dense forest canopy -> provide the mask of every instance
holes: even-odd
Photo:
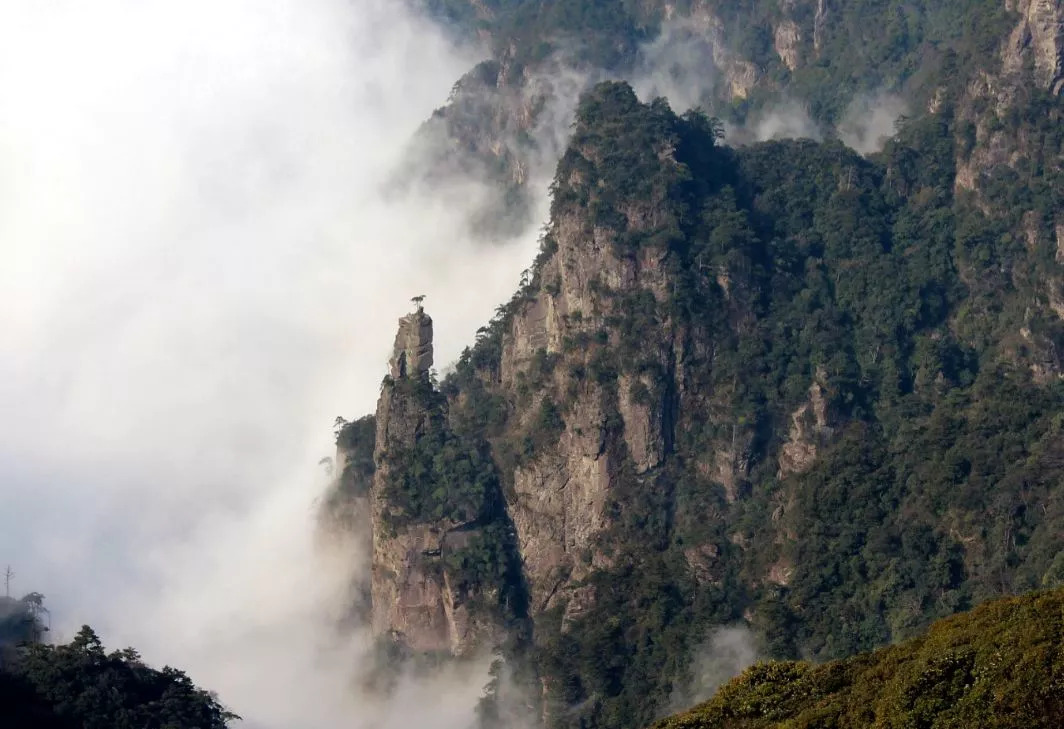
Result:
[[[76,727],[88,729],[224,729],[236,715],[224,709],[211,694],[195,686],[183,672],[169,667],[158,670],[147,667],[133,648],[107,653],[95,633],[85,625],[70,643],[63,645],[34,644],[23,649],[10,674],[3,677],[7,689],[16,693],[30,706],[33,722],[20,725],[27,727]]]
[[[0,598],[0,725],[7,729],[224,729],[238,716],[226,710],[212,694],[196,687],[184,672],[168,667],[157,670],[146,665],[135,650],[129,648],[108,653],[93,630],[85,625],[69,643],[52,645],[42,641],[48,632],[43,597],[38,593],[32,593],[21,599]]]
[[[1058,726],[1064,713],[1064,590],[990,602],[972,612],[936,622],[926,634],[891,647],[824,664],[795,663],[764,663],[751,669],[722,689],[712,700],[689,711],[653,724],[654,729],[782,729],[786,727],[835,727],[839,729],[862,729],[866,727],[993,727],[1001,729],[1050,729]]]

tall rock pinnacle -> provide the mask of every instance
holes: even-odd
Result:
[[[428,372],[433,364],[433,329],[432,320],[419,305],[416,311],[400,319],[390,364],[390,374],[393,379],[408,377],[413,378]]]
[[[469,575],[457,569],[477,551],[481,532],[476,520],[486,512],[483,472],[479,481],[473,475],[479,454],[468,450],[448,429],[446,401],[425,378],[433,363],[433,328],[431,319],[419,305],[416,311],[401,318],[390,364],[390,379],[383,384],[375,418],[374,480],[370,492],[372,544],[370,596],[373,633],[388,637],[416,653],[466,654],[481,646],[496,643],[499,633],[493,612],[476,613],[477,601],[499,599],[492,585],[482,588],[467,585]]]

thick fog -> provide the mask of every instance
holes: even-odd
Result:
[[[332,454],[332,419],[372,412],[397,321],[419,293],[436,322],[437,364],[446,365],[510,294],[535,252],[535,232],[502,247],[468,242],[461,233],[465,212],[427,198],[384,200],[378,193],[418,125],[445,100],[453,82],[480,57],[476,49],[455,47],[437,31],[386,0],[96,0],[1,0],[0,19],[0,562],[15,566],[14,593],[41,591],[52,611],[54,637],[68,640],[83,622],[95,627],[108,647],[136,646],[150,663],[181,666],[255,728],[460,725],[487,678],[482,672],[408,685],[397,703],[376,706],[346,690],[364,635],[340,640],[327,630],[346,570],[333,570],[312,550],[314,504],[325,484],[319,459]]]

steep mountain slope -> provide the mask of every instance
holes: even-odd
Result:
[[[916,634],[935,619],[1004,593],[1061,583],[1062,455],[1060,362],[1056,356],[1061,320],[1052,301],[1061,275],[1052,243],[990,209],[954,184],[960,121],[947,98],[933,114],[907,122],[881,155],[866,160],[837,142],[780,141],[734,150],[718,145],[719,125],[697,112],[678,117],[663,103],[641,104],[626,84],[605,83],[581,100],[571,143],[557,169],[549,230],[528,279],[436,389],[423,361],[428,316],[418,311],[401,323],[395,362],[372,424],[359,420],[340,431],[340,461],[366,468],[341,482],[349,494],[368,490],[374,542],[373,617],[377,631],[409,649],[465,653],[475,646],[501,644],[510,662],[527,670],[539,715],[552,726],[634,726],[650,722],[686,674],[688,659],[712,626],[745,619],[772,656],[840,657]],[[354,502],[335,497],[339,511]]]
[[[862,729],[866,727],[940,727],[1050,728],[1060,726],[1064,713],[1064,591],[994,601],[968,613],[934,623],[927,634],[885,649],[828,664],[788,663],[760,664],[726,686],[710,701],[687,712],[655,723],[655,729],[764,729],[790,727],[835,727],[839,729]]]
[[[955,54],[964,62],[983,66],[1018,20],[1043,59],[1038,65],[1052,75],[1050,55],[1059,52],[1058,39],[1048,37],[1056,4],[1037,0],[1009,4],[983,0],[947,0],[943,2],[836,2],[832,0],[750,0],[740,3],[703,0],[620,2],[612,3],[583,0],[535,0],[520,2],[497,0],[431,0],[422,4],[461,32],[474,33],[488,40],[495,60],[503,66],[502,84],[511,85],[534,75],[544,60],[564,58],[571,66],[600,68],[616,76],[636,72],[672,41],[679,41],[673,52],[663,54],[670,66],[656,69],[682,82],[693,82],[706,104],[741,102],[728,111],[738,119],[782,91],[808,104],[812,118],[820,123],[838,122],[855,93],[889,90],[925,93],[944,55]],[[1012,45],[1022,47],[1024,35],[1018,30]],[[682,75],[698,71],[701,78]]]
[[[354,601],[392,651],[467,655],[487,645],[499,649],[527,706],[548,726],[625,727],[649,724],[688,679],[691,658],[715,625],[745,623],[771,657],[839,658],[914,636],[935,620],[999,595],[1064,584],[1064,431],[1064,237],[1062,4],[1046,0],[1012,3],[713,3],[456,2],[430,4],[435,11],[491,40],[496,56],[463,81],[424,132],[451,141],[448,164],[485,163],[518,195],[527,160],[551,156],[535,137],[574,68],[636,77],[653,52],[688,64],[674,73],[730,124],[741,123],[785,97],[796,98],[829,131],[858,92],[888,90],[905,96],[912,110],[877,153],[864,158],[838,141],[777,141],[732,148],[721,145],[723,124],[699,110],[678,115],[663,100],[641,103],[627,83],[600,83],[583,96],[554,177],[550,220],[539,255],[512,301],[503,306],[440,384],[430,373],[431,322],[420,309],[402,322],[376,414],[344,425],[337,435],[343,476],[327,504],[333,526],[373,533],[373,568]],[[499,680],[482,707],[487,719],[503,714]]]
[[[427,175],[457,174],[492,181],[501,192],[475,217],[496,235],[527,216],[527,183],[557,146],[557,131],[577,92],[604,76],[631,80],[647,94],[666,93],[681,106],[699,104],[728,123],[733,142],[780,135],[840,135],[871,147],[897,114],[924,115],[952,96],[965,123],[958,183],[975,190],[996,173],[1023,175],[1023,159],[1059,168],[1059,150],[1041,143],[1052,105],[1064,76],[1064,10],[1056,0],[950,0],[946,2],[836,2],[832,0],[755,0],[738,4],[712,1],[603,3],[584,0],[501,1],[433,0],[422,4],[457,31],[486,39],[493,56],[458,82],[450,100],[425,127],[437,156]]]

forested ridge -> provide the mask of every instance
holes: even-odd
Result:
[[[597,588],[595,605],[539,647],[538,661],[565,689],[564,704],[596,706],[580,723],[629,726],[650,718],[684,670],[683,662],[710,626],[750,617],[769,657],[838,658],[912,636],[935,619],[1003,594],[1061,584],[1061,385],[1041,378],[1012,342],[1024,326],[1054,342],[1061,323],[1052,315],[1034,324],[1029,302],[1045,296],[1030,279],[988,290],[968,277],[991,259],[1034,270],[1015,220],[995,218],[953,195],[952,173],[955,128],[944,116],[906,123],[880,156],[865,160],[838,143],[774,142],[733,150],[716,144],[712,123],[696,115],[678,118],[663,104],[640,105],[624,85],[604,85],[583,100],[571,148],[560,164],[554,192],[554,215],[572,211],[594,226],[614,227],[617,257],[639,256],[642,248],[663,248],[671,289],[663,301],[635,287],[597,291],[619,304],[559,357],[580,351],[565,376],[616,389],[619,377],[639,377],[646,402],[678,407],[673,455],[649,477],[618,474],[611,500],[617,516],[603,545],[622,558],[588,578]],[[648,331],[682,325],[690,338],[684,376],[694,410],[701,392],[716,418],[667,403],[673,378],[648,351]],[[728,485],[707,476],[699,461],[739,440],[732,457],[743,462]],[[648,200],[656,208],[656,227],[629,232],[624,210]],[[802,440],[815,456],[809,463],[787,462],[788,447]],[[523,437],[525,446],[552,437],[539,417]],[[548,401],[564,421],[580,405],[562,395]],[[484,356],[475,347],[453,378],[474,378],[469,364]],[[676,164],[663,163],[654,150],[675,148]],[[458,413],[480,405],[469,395]]]
[[[1060,725],[1064,710],[1064,592],[1059,590],[987,603],[972,612],[935,622],[926,634],[887,648],[819,665],[800,662],[759,664],[728,684],[709,702],[654,724],[654,729],[768,729],[828,727],[859,729],[866,727],[977,727],[1049,729]]]
[[[416,441],[431,451],[390,452],[379,494],[402,485],[406,506],[418,488],[441,495],[456,486],[409,479],[432,464],[450,485],[449,464],[477,463],[479,517],[463,526],[479,538],[458,549],[414,557],[468,588],[469,604],[504,621],[510,639],[499,647],[550,727],[632,727],[650,724],[690,676],[692,657],[717,625],[747,625],[763,657],[832,660],[914,637],[938,619],[1001,596],[1064,585],[1061,533],[1062,389],[1061,151],[1060,99],[1025,69],[1001,73],[1015,49],[1001,40],[1022,11],[988,3],[928,7],[885,4],[830,5],[834,24],[819,35],[817,62],[781,70],[779,57],[758,62],[762,80],[774,73],[795,92],[808,82],[807,110],[830,125],[857,89],[886,85],[909,94],[916,111],[900,118],[878,152],[862,156],[839,141],[781,140],[732,147],[722,142],[723,123],[767,100],[755,88],[732,109],[673,110],[665,99],[639,100],[626,82],[599,83],[584,95],[552,184],[551,222],[521,287],[439,384],[446,435]],[[496,72],[508,77],[566,34],[536,32],[537,24],[602,28],[613,51],[633,57],[662,20],[632,19],[654,4],[626,5],[596,26],[596,4],[478,4],[471,16],[461,3],[434,6],[457,23],[470,23],[505,43]],[[341,450],[362,464],[375,445],[363,419],[362,439],[341,431]],[[425,529],[450,529],[421,507],[404,512]],[[627,61],[598,54],[593,35],[581,48],[607,68]],[[369,489],[373,475],[341,480],[341,489]],[[782,10],[754,4],[770,26]],[[831,33],[844,33],[850,45],[833,47]],[[503,715],[489,693],[486,716]]]

